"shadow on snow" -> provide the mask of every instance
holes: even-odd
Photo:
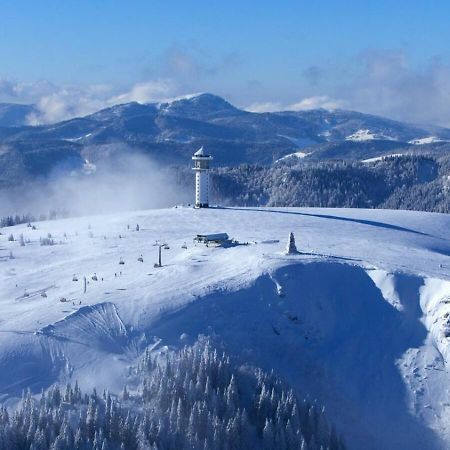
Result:
[[[251,287],[235,292],[221,292],[213,293],[158,321],[147,333],[161,337],[163,343],[178,346],[180,334],[186,333],[192,341],[200,334],[217,336],[223,343],[227,351],[243,363],[251,363],[268,371],[272,369],[301,393],[307,393],[326,406],[329,416],[346,435],[351,448],[395,449],[399,448],[420,449],[440,448],[435,435],[410,414],[404,383],[395,362],[409,349],[420,347],[426,336],[426,329],[420,321],[419,289],[423,282],[421,278],[400,276],[397,289],[405,310],[400,312],[385,300],[376,286],[363,269],[346,264],[317,262],[287,266],[270,275],[263,275]],[[283,287],[284,297],[278,297],[275,280]]]

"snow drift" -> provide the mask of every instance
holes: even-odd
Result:
[[[47,325],[39,330],[38,333],[61,342],[73,343],[91,348],[95,348],[105,352],[118,353],[122,353],[128,344],[128,333],[123,323],[118,314],[114,303],[107,302],[89,306],[84,306],[54,324]]]

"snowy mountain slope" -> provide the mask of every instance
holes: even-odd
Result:
[[[386,136],[382,134],[378,135],[374,133],[367,129],[361,129],[350,135],[345,138],[345,140],[363,141],[372,140],[396,140],[396,139],[389,136]]]
[[[421,138],[410,141],[409,143],[416,145],[420,145],[427,144],[436,143],[447,142],[434,136],[429,136],[427,137]]]
[[[205,145],[214,156],[215,166],[227,166],[245,163],[269,165],[284,156],[299,152],[308,153],[307,159],[350,159],[361,160],[385,155],[390,153],[447,154],[449,150],[450,129],[421,127],[354,111],[334,110],[291,111],[254,113],[237,108],[218,96],[206,92],[163,103],[140,104],[136,102],[115,105],[81,118],[74,118],[56,123],[37,126],[28,126],[26,111],[34,106],[0,104],[0,167],[11,166],[9,171],[0,171],[0,185],[16,185],[33,179],[37,176],[48,177],[51,172],[59,168],[48,155],[54,153],[54,149],[61,149],[61,154],[54,157],[54,161],[66,160],[67,173],[78,168],[73,159],[81,160],[87,158],[100,167],[109,163],[117,153],[122,156],[132,150],[166,163],[184,165],[198,147]],[[10,114],[23,116],[23,122],[11,120]]]
[[[13,401],[27,385],[36,392],[57,381],[78,380],[83,387],[121,389],[130,367],[145,347],[180,346],[195,340],[198,334],[214,334],[220,338],[229,352],[237,358],[275,372],[301,392],[321,401],[351,448],[439,448],[450,443],[449,423],[450,387],[448,372],[450,293],[450,216],[436,214],[379,210],[253,209],[238,208],[199,210],[176,208],[38,223],[36,231],[24,225],[3,229],[0,238],[0,302],[2,313],[0,321],[0,392],[4,400]],[[202,232],[226,232],[244,244],[226,248],[194,247],[191,238]],[[285,238],[293,231],[302,254],[284,257]],[[171,249],[163,250],[163,268],[153,268],[157,255],[156,238],[168,243]],[[50,233],[57,245],[41,246],[38,239]],[[31,241],[24,246],[7,240],[9,234]],[[87,290],[84,294],[83,277],[87,277]]]

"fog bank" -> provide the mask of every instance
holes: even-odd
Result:
[[[0,216],[30,213],[34,215],[46,214],[51,210],[63,210],[68,212],[72,215],[85,215],[120,211],[169,207],[178,204],[191,202],[194,194],[194,188],[188,189],[177,180],[175,171],[159,164],[145,155],[133,153],[117,156],[107,161],[102,161],[97,164],[86,164],[83,169],[70,172],[53,172],[49,178],[45,180],[35,181],[13,188],[0,191]]]

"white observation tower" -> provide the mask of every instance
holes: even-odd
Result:
[[[192,157],[194,164],[193,170],[195,171],[195,208],[205,208],[209,207],[209,164],[211,159],[212,161],[212,156],[205,153],[203,147],[196,151]]]

